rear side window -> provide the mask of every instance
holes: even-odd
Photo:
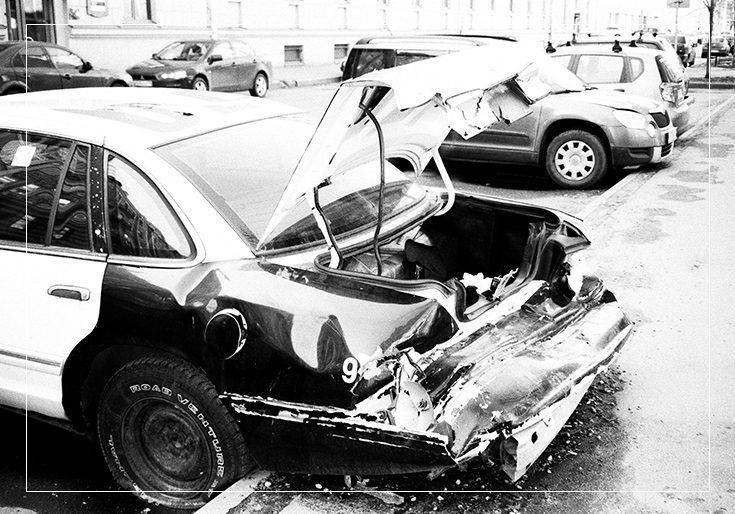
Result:
[[[152,184],[128,162],[110,153],[107,162],[107,204],[110,241],[110,253],[122,256],[150,258],[183,259],[192,255],[192,246],[182,225],[167,203]]]
[[[554,62],[556,62],[565,67],[569,70],[570,66],[572,55],[553,55],[551,56],[554,60]]]
[[[630,72],[631,74],[629,82],[635,81],[639,77],[641,76],[644,70],[644,65],[643,60],[639,58],[631,57],[629,61],[630,65]]]
[[[580,55],[576,74],[582,79],[590,84],[601,83],[619,83],[623,81],[624,61],[623,56],[615,55]]]
[[[662,82],[678,82],[684,79],[683,70],[676,59],[667,54],[664,54],[656,56],[656,60]]]
[[[22,48],[14,57],[12,62],[13,68],[25,68],[27,64],[27,68],[54,68],[48,56],[42,48],[32,46],[27,48]]]
[[[0,135],[0,240],[32,245],[53,246],[86,250],[91,249],[91,237],[87,198],[89,146],[44,136],[4,131]]]

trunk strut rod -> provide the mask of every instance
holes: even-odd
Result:
[[[375,256],[378,276],[382,276],[382,265],[379,247],[379,237],[382,226],[383,208],[383,202],[385,183],[385,149],[382,129],[377,119],[367,107],[361,101],[359,107],[364,113],[374,123],[378,135],[379,145],[380,173],[380,180],[378,206],[378,216],[377,223],[373,239],[373,252]]]

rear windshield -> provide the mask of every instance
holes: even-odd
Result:
[[[663,54],[656,56],[656,59],[662,82],[678,82],[683,80],[684,76],[683,70],[677,58],[672,58],[672,56],[668,54]]]

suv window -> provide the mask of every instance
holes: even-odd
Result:
[[[182,225],[167,203],[153,185],[136,170],[131,164],[119,157],[109,153],[107,161],[107,204],[110,239],[110,253],[117,255],[150,258],[182,259],[192,255],[192,246]]]
[[[30,245],[50,245],[87,250],[91,249],[91,236],[87,204],[87,182],[89,147],[85,145],[76,145],[72,142],[44,136],[5,131],[0,133],[0,239],[12,242],[26,242]]]
[[[623,78],[624,64],[624,57],[616,55],[596,55],[580,55],[576,74],[582,79],[590,84],[601,83],[617,83],[622,82]]]

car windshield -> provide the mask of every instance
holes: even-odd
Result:
[[[190,179],[248,244],[254,249],[264,232],[268,222],[313,131],[313,127],[300,116],[282,116],[225,128],[159,147],[155,151]],[[337,241],[375,227],[377,220],[380,171],[377,158],[333,177],[319,191],[320,204]],[[303,195],[260,248],[265,252],[298,248],[322,243],[324,238]],[[416,185],[401,172],[387,162],[382,220],[388,220],[414,206],[428,211],[433,205],[424,189]],[[288,141],[288,144],[276,145],[273,141]]]
[[[209,49],[209,44],[205,42],[183,41],[185,42],[176,42],[169,45],[160,51],[156,53],[156,58],[162,60],[196,61],[205,55]]]
[[[541,57],[522,71],[517,77],[517,81],[522,88],[525,83],[534,82],[539,82],[544,84],[551,89],[551,94],[556,94],[577,91],[582,91],[588,88],[587,84],[577,76],[561,64],[556,62],[551,57]]]

